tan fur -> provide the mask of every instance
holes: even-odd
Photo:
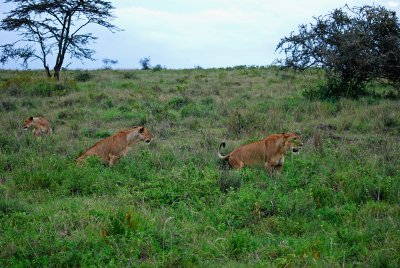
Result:
[[[33,134],[37,136],[42,136],[53,133],[52,132],[52,129],[49,122],[46,118],[42,117],[35,117],[31,116],[25,120],[23,124],[23,129],[26,130],[31,127],[33,127]]]
[[[153,137],[152,133],[146,128],[142,126],[124,130],[119,132],[98,142],[85,152],[80,155],[77,159],[77,163],[82,163],[85,157],[93,155],[100,157],[105,163],[111,166],[112,165],[119,161],[119,159],[127,154],[131,149],[134,144],[143,141],[149,144]]]
[[[273,171],[280,172],[284,162],[284,155],[287,150],[292,149],[295,153],[299,149],[298,145],[302,146],[301,142],[298,141],[299,135],[292,133],[283,133],[281,134],[273,134],[268,136],[262,140],[240,146],[227,155],[223,156],[220,152],[221,147],[225,147],[225,143],[221,143],[218,150],[218,155],[220,159],[228,159],[230,165],[235,169],[240,169],[246,166],[251,167],[257,166],[264,167],[267,172],[271,174]]]

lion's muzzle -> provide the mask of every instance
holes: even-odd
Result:
[[[298,153],[299,153],[302,148],[303,144],[304,143],[300,143],[299,146],[293,147],[292,148],[292,152],[297,154]]]

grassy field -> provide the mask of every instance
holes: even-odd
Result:
[[[368,97],[357,100],[311,101],[304,98],[301,92],[322,82],[323,73],[315,71],[297,75],[272,68],[242,68],[145,71],[133,70],[66,71],[59,85],[45,78],[41,71],[0,71],[0,267],[23,266],[199,267],[298,266],[334,267],[339,266],[400,267],[400,101]],[[216,155],[217,147],[224,139],[227,143],[226,153],[239,145],[260,139],[270,134],[296,130],[302,134],[304,145],[300,155],[288,155],[281,176],[270,177],[261,169],[230,170]],[[115,132],[137,125],[146,125],[156,137],[150,145],[139,144],[114,167],[105,167],[97,158],[90,158],[85,166],[76,166],[74,161],[79,154],[99,140]],[[53,126],[53,135],[45,138],[36,138],[21,128],[23,120],[30,115],[47,117]],[[378,85],[371,85],[371,90],[379,91],[386,90]],[[315,138],[320,136],[322,145],[315,146]]]

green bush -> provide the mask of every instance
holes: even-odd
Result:
[[[8,112],[9,111],[15,111],[17,108],[17,104],[16,106],[15,102],[7,101],[0,101],[0,111]]]
[[[243,181],[239,174],[235,172],[229,171],[222,171],[219,177],[218,181],[219,187],[222,192],[226,193],[231,190],[239,190],[243,183]]]
[[[338,78],[334,77],[329,77],[326,82],[315,87],[310,87],[303,91],[303,96],[311,100],[316,100],[339,99],[340,97],[353,98],[360,98],[364,96],[369,95],[368,94],[365,82],[351,81],[343,81]]]
[[[93,75],[88,71],[83,71],[85,72],[79,71],[80,72],[76,73],[74,77],[76,81],[81,82],[86,82],[92,79],[93,77]]]
[[[187,97],[178,96],[168,101],[167,106],[170,108],[175,109],[173,110],[178,110],[185,106],[193,102]]]

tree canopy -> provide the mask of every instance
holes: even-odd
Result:
[[[17,60],[22,60],[23,65],[28,66],[29,61],[38,60],[42,62],[48,76],[51,77],[51,73],[49,63],[51,57],[55,59],[54,68],[54,77],[59,78],[59,74],[67,54],[72,58],[94,60],[93,56],[95,51],[87,47],[97,39],[92,33],[82,33],[82,29],[91,24],[96,24],[106,28],[113,32],[121,30],[110,22],[114,17],[111,12],[114,8],[110,1],[94,0],[6,0],[5,3],[12,3],[17,7],[6,14],[8,15],[0,22],[0,30],[7,31],[12,31],[18,33],[19,39],[12,43],[1,45],[0,62],[4,64],[10,59]]]
[[[290,36],[282,38],[276,49],[285,54],[285,58],[275,61],[286,68],[292,68],[296,70],[303,70],[313,67],[319,67],[326,70],[327,78],[327,84],[325,88],[327,96],[343,96],[356,97],[364,93],[366,82],[376,79],[382,79],[394,85],[398,86],[400,82],[400,25],[396,13],[381,6],[366,6],[360,7],[345,7],[336,9],[327,15],[315,17],[315,22],[308,25],[303,24],[299,26],[299,31],[296,35],[293,31]]]

